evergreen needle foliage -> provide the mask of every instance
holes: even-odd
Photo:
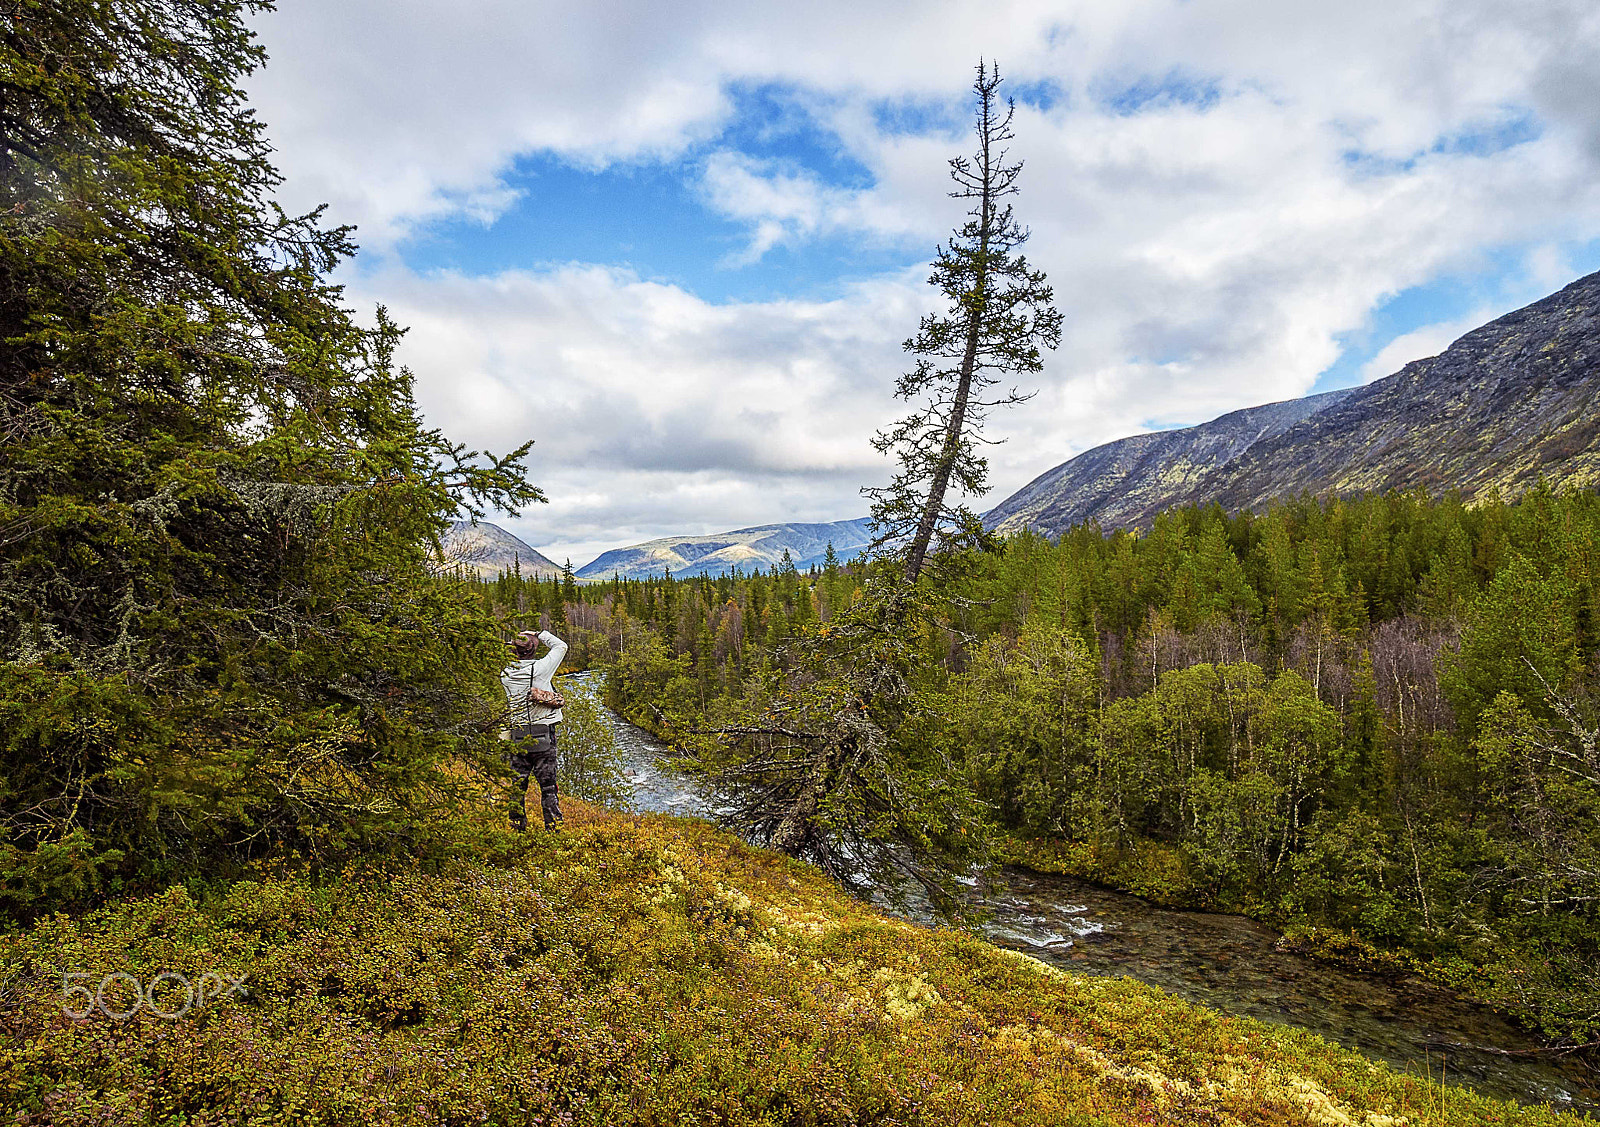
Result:
[[[888,487],[863,490],[871,499],[877,547],[894,546],[904,552],[904,576],[913,584],[921,574],[936,536],[950,544],[983,540],[981,521],[968,509],[948,501],[950,486],[969,496],[987,493],[987,461],[978,452],[987,411],[1031,399],[1015,389],[987,398],[1006,377],[1041,371],[1040,349],[1058,346],[1062,320],[1043,272],[1032,268],[1017,249],[1029,238],[1006,199],[1016,193],[1022,162],[1006,164],[1015,104],[997,105],[1000,72],[980,61],[975,81],[977,150],[973,158],[951,158],[952,197],[974,201],[967,221],[937,253],[929,281],[949,303],[944,314],[927,314],[904,348],[919,359],[897,382],[896,397],[923,404],[873,439],[879,453],[893,453],[901,465]]]
[[[112,881],[162,876],[287,845],[321,856],[350,847],[427,839],[458,783],[446,760],[488,746],[493,720],[478,702],[502,656],[486,617],[428,571],[430,554],[449,517],[543,500],[521,474],[526,448],[488,459],[423,426],[413,406],[410,374],[392,363],[399,330],[380,310],[373,329],[356,323],[325,274],[353,251],[349,230],[283,212],[269,197],[279,181],[262,125],[246,105],[238,84],[263,58],[242,17],[267,5],[244,0],[33,0],[8,6],[0,26],[0,573],[0,896],[13,912],[74,903]]]
[[[900,904],[909,888],[920,888],[942,912],[959,912],[956,878],[986,861],[987,825],[983,809],[947,749],[903,737],[923,722],[939,723],[913,689],[922,632],[933,620],[927,594],[890,573],[867,583],[861,599],[784,648],[771,694],[756,697],[714,732],[719,741],[698,741],[699,754],[690,768],[718,798],[722,821],[749,839],[816,864],[850,889],[881,893]]]
[[[1600,1033],[1600,495],[1537,488],[1514,504],[1407,493],[1284,502],[1259,515],[1193,507],[1161,514],[1142,535],[1082,525],[1053,543],[1027,533],[1004,541],[1002,552],[964,552],[966,568],[935,602],[929,581],[889,599],[873,590],[900,572],[893,561],[827,574],[698,580],[623,599],[641,612],[609,681],[614,703],[672,737],[769,709],[768,724],[808,736],[764,735],[724,761],[787,809],[806,778],[807,749],[836,748],[816,823],[827,830],[870,823],[909,857],[932,858],[902,824],[925,813],[932,840],[968,844],[960,828],[997,822],[989,852],[1036,869],[1065,871],[1170,904],[1247,912],[1297,932],[1313,950],[1366,965],[1420,968],[1543,1029],[1558,1052],[1592,1051]],[[845,772],[864,714],[883,735],[870,786]],[[822,701],[871,698],[865,712],[825,711]],[[886,801],[900,814],[869,820],[870,803]],[[810,650],[779,638],[815,635]],[[848,641],[886,630],[871,648]],[[934,781],[977,796],[936,793]]]
[[[977,451],[987,410],[1027,399],[1016,391],[988,397],[1005,376],[1040,370],[1040,349],[1059,342],[1061,319],[1044,276],[1016,251],[1028,237],[1005,200],[1016,192],[1022,164],[1006,162],[1014,105],[998,106],[999,72],[980,61],[975,82],[977,153],[949,161],[955,197],[973,201],[968,220],[937,253],[930,281],[950,303],[945,314],[928,314],[904,348],[919,360],[897,383],[896,396],[923,404],[873,441],[879,452],[894,452],[901,465],[888,487],[870,490],[877,549],[893,562],[879,567],[858,601],[784,647],[769,693],[716,731],[722,742],[701,745],[696,769],[726,805],[725,820],[752,839],[814,862],[849,886],[878,889],[893,897],[918,884],[942,910],[956,910],[956,879],[985,858],[985,817],[949,752],[904,736],[934,718],[911,686],[923,640],[936,626],[935,590],[917,587],[937,535],[941,550],[984,539],[977,515],[948,501],[951,487],[971,496],[986,492],[987,461]]]

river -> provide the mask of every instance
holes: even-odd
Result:
[[[1491,1050],[1522,1053],[1539,1049],[1538,1043],[1492,1010],[1414,977],[1365,976],[1277,949],[1278,932],[1246,918],[1222,914],[1174,910],[1080,880],[1007,867],[1001,875],[1005,887],[973,894],[993,914],[980,928],[988,940],[1080,974],[1131,977],[1219,1011],[1302,1028],[1397,1067],[1463,1084],[1496,1096],[1600,1116],[1600,1082],[1580,1064],[1547,1056],[1507,1057]],[[712,818],[707,801],[657,759],[667,750],[649,734],[608,713],[639,811]]]

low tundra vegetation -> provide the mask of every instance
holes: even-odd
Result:
[[[0,940],[0,1085],[17,1124],[245,1123],[730,1124],[1287,1124],[1388,1127],[1475,1123],[1557,1124],[1566,1118],[1548,1108],[1522,1108],[1390,1070],[1303,1032],[1215,1014],[1132,981],[1076,977],[948,929],[924,929],[876,913],[809,868],[693,820],[617,815],[570,799],[567,833],[523,838],[493,863],[464,861],[435,872],[372,863],[318,881],[287,872],[122,901],[80,917],[53,916]],[[166,972],[243,981],[178,1018],[65,1014],[63,974],[94,985],[117,973],[146,984]],[[115,1014],[133,1008],[126,978],[105,995]]]

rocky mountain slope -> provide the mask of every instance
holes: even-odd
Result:
[[[815,524],[790,523],[758,526],[707,536],[664,537],[641,544],[608,551],[577,571],[578,578],[606,579],[617,573],[626,579],[659,576],[669,569],[674,576],[716,575],[737,567],[748,573],[758,568],[768,570],[779,563],[785,549],[799,569],[822,563],[829,542],[842,562],[856,555],[870,540],[867,517],[852,520]]]
[[[1439,355],[1407,364],[1401,371],[1362,387],[1234,412],[1193,428],[1141,435],[1096,447],[1047,472],[986,514],[987,523],[1005,533],[1029,527],[1053,536],[1092,518],[1106,528],[1146,526],[1162,509],[1178,504],[1219,502],[1229,509],[1258,508],[1283,495],[1424,487],[1437,491],[1458,487],[1469,500],[1499,489],[1511,496],[1545,477],[1556,484],[1600,485],[1600,272],[1580,279],[1559,292],[1468,333]]]
[[[493,578],[503,571],[519,567],[521,574],[546,576],[560,573],[560,567],[514,535],[494,524],[456,521],[443,539],[445,554],[445,567],[452,570],[459,567],[484,578]]]
[[[1137,525],[1173,502],[1167,499],[1197,488],[1216,468],[1241,456],[1256,443],[1275,437],[1317,412],[1349,396],[1348,389],[1236,411],[1194,427],[1136,435],[1097,446],[1043,474],[986,514],[986,522],[1005,533],[1031,527],[1054,533],[1095,518],[1105,527]]]

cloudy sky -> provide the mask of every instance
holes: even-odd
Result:
[[[1370,380],[1442,348],[1463,331],[1600,267],[1600,6],[1588,0],[989,0],[780,4],[510,0],[282,0],[256,24],[272,60],[249,88],[278,148],[287,204],[328,203],[333,220],[357,224],[362,253],[341,275],[358,310],[383,302],[410,331],[402,351],[427,416],[455,439],[500,450],[534,438],[533,477],[551,501],[503,524],[548,554],[580,565],[603,550],[660,535],[863,515],[858,489],[888,477],[868,438],[898,413],[889,391],[907,361],[899,346],[933,302],[926,262],[962,214],[947,193],[946,159],[970,150],[970,81],[979,55],[998,61],[1017,104],[1015,155],[1027,161],[1016,210],[1033,231],[1028,256],[1048,272],[1067,326],[1029,404],[993,419],[992,503],[1088,446],[1142,430],[1191,424],[1235,408]]]

